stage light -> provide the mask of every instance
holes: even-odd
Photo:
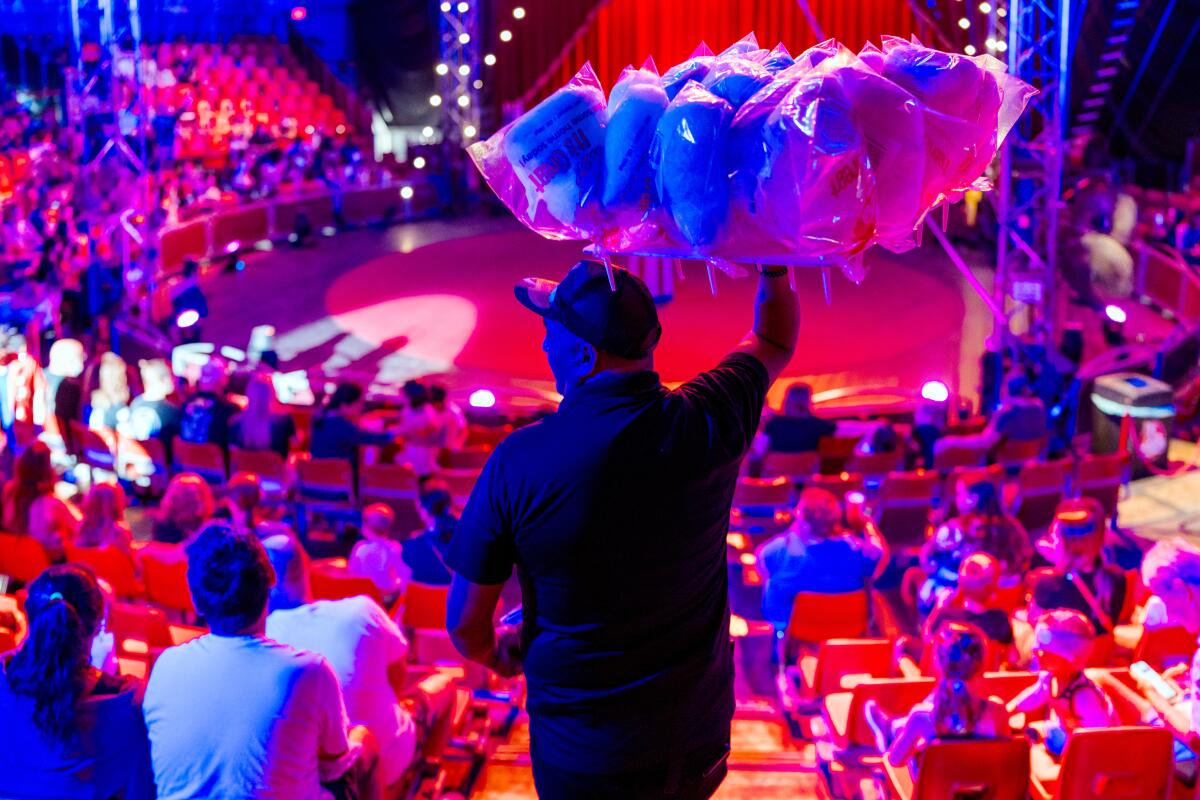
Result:
[[[476,79],[472,84],[475,89],[479,90],[483,88],[483,81],[480,79]]]
[[[1002,40],[997,42],[997,51],[1002,53],[1007,51],[1008,47],[1006,42]]]
[[[449,68],[447,64],[443,63],[439,63],[435,68],[435,72],[439,75],[443,76],[449,73]]]
[[[457,98],[457,103],[459,107],[465,108],[470,105],[470,99],[467,95],[463,94]]]
[[[482,408],[480,409],[493,408],[496,404],[496,397],[493,392],[487,389],[479,389],[471,393],[468,400],[469,405],[473,408]]]
[[[972,45],[968,44],[964,49],[964,53],[969,56],[972,56],[976,54],[976,48]]]
[[[469,65],[464,64],[459,67],[458,71],[459,75],[465,77],[469,75],[471,70]]]
[[[988,14],[992,12],[992,6],[987,2],[982,2],[979,6],[979,10],[981,13]]]
[[[411,200],[414,195],[414,189],[410,186],[405,186],[400,189],[400,197],[404,200]]]
[[[459,13],[466,13],[469,9],[469,4],[466,2],[459,2],[457,5],[457,9]]]
[[[431,106],[435,107],[439,107],[442,103],[442,99],[440,95],[432,95],[429,100]]]
[[[303,6],[296,6],[291,9],[290,15],[292,20],[297,22],[302,21],[307,17],[307,9]]]
[[[452,6],[450,2],[442,2],[440,6],[440,10],[444,13],[450,13]]]
[[[505,29],[500,32],[499,37],[502,42],[508,42],[512,40],[513,35],[510,30]]]
[[[1117,305],[1110,304],[1105,307],[1105,316],[1114,323],[1123,324],[1127,321],[1127,315],[1125,311]]]
[[[469,43],[471,39],[470,34],[464,32],[459,35],[458,39],[459,43],[465,45]]]
[[[346,131],[345,125],[338,125],[334,131],[339,135],[343,135]]]
[[[186,329],[191,327],[200,321],[200,315],[198,311],[194,309],[186,309],[179,314],[176,319],[176,326],[181,329]]]
[[[413,159],[413,164],[414,168],[419,169],[423,169],[426,165],[426,160],[423,156],[418,156]]]
[[[1007,10],[1003,7],[998,7],[996,12],[998,17],[1003,18],[1007,16]]]
[[[475,137],[477,133],[477,128],[473,125],[468,125],[463,129],[463,133],[466,138],[471,138]]]
[[[526,10],[522,7],[519,6],[512,9],[512,15],[515,19],[519,20],[524,19],[526,15]]]
[[[970,22],[967,18],[963,17],[958,22],[959,27],[965,30],[970,27]]]
[[[227,244],[224,250],[226,254],[231,254],[235,253],[240,249],[241,245],[239,241],[233,240]]]
[[[305,132],[307,135],[311,135],[315,133],[315,126],[309,125],[305,127]]]
[[[1123,345],[1125,341],[1124,328],[1127,318],[1126,312],[1118,306],[1110,304],[1105,307],[1105,317],[1102,328],[1105,341],[1109,346],[1116,347]]]
[[[942,403],[948,400],[949,396],[948,386],[939,380],[932,380],[924,383],[921,388],[921,397],[932,402]]]
[[[985,40],[985,45],[988,50],[995,50],[997,45],[996,40],[990,37]]]
[[[751,566],[755,564],[757,560],[755,554],[751,553],[742,553],[739,557],[740,562],[744,565]]]
[[[434,134],[434,130],[432,126],[425,126],[422,130],[422,136],[426,138],[432,138]]]
[[[485,55],[483,60],[485,65],[490,66],[494,66],[496,62],[496,56],[490,53]]]

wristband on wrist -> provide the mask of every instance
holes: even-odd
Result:
[[[759,274],[768,278],[779,278],[787,275],[787,268],[783,267],[779,267],[775,269],[767,269],[759,268]]]

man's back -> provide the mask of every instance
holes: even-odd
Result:
[[[1018,397],[1007,400],[998,412],[995,427],[998,434],[1008,440],[1023,441],[1032,441],[1044,438],[1047,431],[1046,413],[1045,407],[1038,398]]]
[[[216,636],[211,634],[165,651],[156,663],[148,684],[144,707],[159,798],[319,798],[321,778],[338,776],[350,763],[333,768],[329,776],[320,775],[318,752],[336,756],[348,751],[346,735],[347,723],[336,676],[322,657],[252,636]]]
[[[518,563],[524,598],[525,673],[528,679],[533,745],[540,759],[580,772],[606,772],[652,764],[728,738],[733,706],[725,538],[739,463],[754,436],[768,383],[766,371],[754,357],[735,356],[672,393],[651,372],[601,375],[574,389],[555,415],[509,436],[489,461],[454,535],[448,565],[474,583],[499,584]]]
[[[835,435],[837,427],[834,422],[809,415],[802,416],[776,416],[769,420],[763,430],[768,439],[770,451],[785,453],[810,452],[817,450],[820,438]]]

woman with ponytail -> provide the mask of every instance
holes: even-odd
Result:
[[[93,668],[93,640],[102,633],[105,605],[100,586],[91,571],[76,564],[48,568],[30,585],[26,605],[28,633],[21,647],[0,668],[0,791],[4,798],[138,798],[154,796],[147,738],[136,686]]]

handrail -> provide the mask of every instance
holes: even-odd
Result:
[[[1146,298],[1185,323],[1194,324],[1200,321],[1200,278],[1178,252],[1171,248],[1136,241],[1132,245],[1135,257],[1134,291],[1136,295]]]

